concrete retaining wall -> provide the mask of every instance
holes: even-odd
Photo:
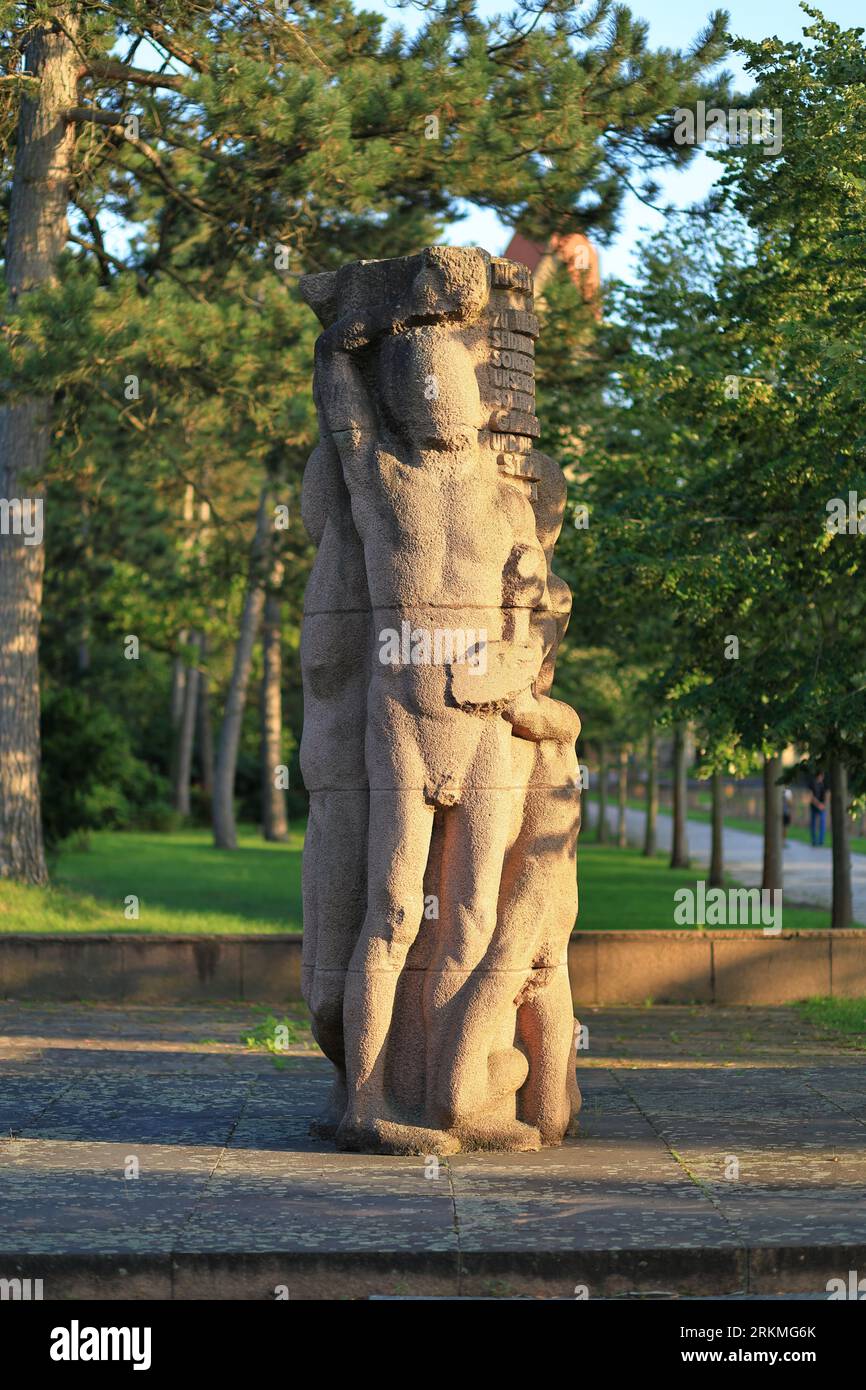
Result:
[[[788,932],[772,938],[754,930],[705,931],[583,932],[572,936],[568,959],[576,1004],[628,1004],[700,1002],[726,1004],[780,1004],[815,995],[866,996],[866,930]],[[300,1000],[301,936],[293,935],[245,936],[145,936],[118,934],[33,935],[0,933],[0,997],[8,999],[176,1004],[222,1000],[290,1002]]]
[[[169,1004],[215,1000],[291,1001],[301,999],[301,935],[242,936],[234,935],[197,936],[101,934],[71,934],[0,934],[0,997],[24,1000],[75,1000]]]
[[[730,1005],[761,1005],[786,1003],[817,995],[847,997],[866,996],[866,930],[785,932],[769,937],[756,930],[599,932],[576,933],[570,942],[569,963],[575,1002],[609,1004],[678,1003],[697,1002]]]

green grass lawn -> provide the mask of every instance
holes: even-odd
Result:
[[[101,832],[92,836],[89,850],[70,849],[61,855],[48,890],[0,883],[0,932],[62,932],[90,931],[208,933],[301,931],[301,824],[286,845],[266,844],[252,827],[242,827],[238,851],[215,851],[207,829],[189,829],[174,834]],[[675,890],[694,885],[699,872],[670,871],[664,854],[648,861],[636,850],[597,845],[588,837],[579,844],[580,930],[672,929]],[[784,929],[829,927],[828,911],[784,906]],[[130,894],[140,898],[140,919],[126,920],[123,902]]]
[[[815,997],[796,1005],[809,1021],[831,1038],[844,1041],[853,1048],[866,1051],[866,998],[851,999],[828,997]]]
[[[185,933],[301,931],[301,868],[302,828],[293,831],[287,845],[267,844],[252,827],[240,827],[238,851],[217,851],[207,829],[189,829],[171,834],[140,832],[100,832],[91,836],[89,849],[64,851],[54,869],[51,888],[46,890],[0,884],[0,931],[54,932],[64,931],[173,932]],[[140,916],[137,921],[124,918],[124,899],[131,894],[140,899]]]
[[[724,817],[724,827],[763,836],[763,828],[761,820],[726,815]],[[804,826],[789,826],[788,838],[810,844],[810,831]],[[711,810],[689,808],[688,819],[698,822],[709,823],[711,819]],[[852,835],[850,837],[850,848],[853,853],[866,853],[866,837]],[[628,798],[627,805],[631,810],[646,811],[646,803],[638,798]],[[832,835],[830,827],[829,809],[826,819],[825,847],[832,847]],[[584,793],[588,801],[597,802],[597,793]],[[662,814],[671,815],[671,808],[663,806],[659,808]],[[616,797],[609,795],[608,806],[616,805]]]
[[[578,874],[580,901],[578,930],[681,930],[674,921],[674,892],[681,887],[693,887],[699,878],[706,880],[706,871],[695,868],[691,871],[671,870],[668,866],[668,855],[662,854],[647,860],[637,849],[619,849],[610,845],[598,845],[588,837],[578,843]],[[783,898],[782,930],[822,929],[830,926],[830,910],[789,907]],[[729,886],[735,886],[735,880],[728,879]]]

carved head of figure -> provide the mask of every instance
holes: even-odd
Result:
[[[388,421],[395,433],[416,450],[460,454],[477,450],[478,432],[486,422],[478,381],[482,334],[479,324],[489,296],[488,262],[482,251],[434,246],[423,253],[409,290],[408,299],[396,316],[393,333],[382,340],[378,360],[378,382]]]
[[[437,319],[457,321],[464,325],[472,323],[484,311],[489,295],[488,258],[477,248],[432,247],[424,251],[420,257],[421,265],[413,281],[411,289],[412,312]]]

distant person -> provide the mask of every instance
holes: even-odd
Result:
[[[827,792],[825,778],[823,772],[819,771],[812,780],[810,790],[810,826],[811,842],[813,847],[823,846],[826,824],[826,808]]]
[[[790,787],[786,786],[783,791],[782,805],[783,819],[783,846],[787,848],[788,840],[788,832],[792,819],[792,815],[793,793]]]

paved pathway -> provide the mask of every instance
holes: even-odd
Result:
[[[784,900],[796,905],[830,908],[832,899],[832,873],[831,850],[826,847],[816,848],[796,840],[790,840],[784,852]],[[725,868],[732,878],[748,887],[760,886],[762,877],[762,835],[725,827],[724,836]],[[852,854],[852,885],[855,922],[866,925],[866,854]],[[709,865],[711,845],[711,825],[707,822],[688,820],[688,836],[690,853],[696,865]],[[645,811],[627,808],[627,827],[629,842],[638,845],[643,843]],[[659,850],[670,851],[672,838],[672,816],[661,812],[658,817],[657,841]],[[597,803],[587,802],[587,824],[595,825],[598,814]],[[614,829],[617,822],[617,808],[608,804],[607,820]]]
[[[306,1036],[279,1064],[237,1041],[254,1016],[250,1007],[133,1009],[80,1005],[29,1005],[0,1003],[0,1278],[42,1278],[46,1298],[345,1297],[428,1295],[626,1296],[651,1292],[678,1295],[826,1294],[827,1280],[866,1270],[866,1068],[864,1055],[822,1038],[795,1010],[688,1007],[588,1010],[589,1049],[577,1058],[585,1102],[578,1134],[561,1149],[521,1155],[463,1154],[446,1161],[341,1154],[307,1134],[328,1086],[328,1067]]]

